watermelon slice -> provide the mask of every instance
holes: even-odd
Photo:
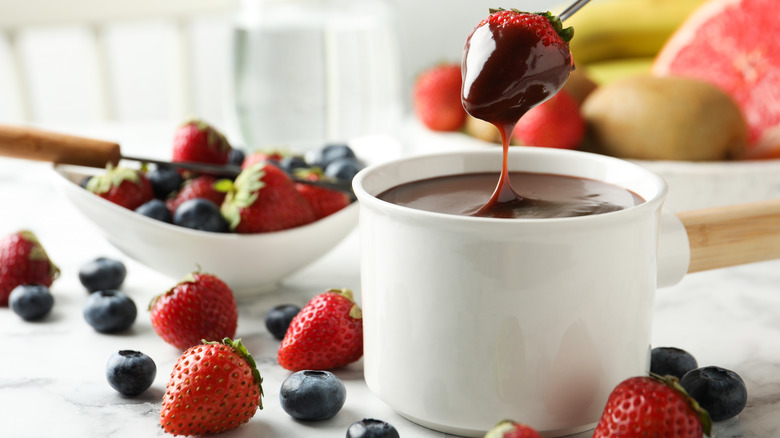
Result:
[[[732,96],[742,109],[750,130],[749,145],[746,158],[780,158],[780,38],[773,32],[780,18],[780,0],[709,0],[693,12],[665,44],[653,63],[652,73],[661,76],[674,75],[698,78],[719,86]]]

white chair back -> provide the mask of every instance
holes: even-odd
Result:
[[[219,106],[218,78],[203,77],[223,70],[215,68],[221,64],[227,69],[229,36],[227,24],[237,2],[233,0],[3,0],[0,4],[0,97],[0,120],[7,122],[97,122],[150,119],[179,119],[200,113],[199,107]],[[213,84],[210,100],[198,95],[195,80]]]

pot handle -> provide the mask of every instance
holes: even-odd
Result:
[[[691,260],[688,273],[780,258],[780,199],[771,200],[682,212],[678,216],[686,228],[691,249]]]
[[[660,232],[657,252],[657,287],[668,287],[678,283],[685,275],[688,271],[690,260],[691,252],[688,235],[685,227],[678,216],[666,210],[662,210],[660,226]]]
[[[667,212],[662,213],[661,236],[659,241],[658,270],[658,287],[674,285],[686,272],[690,273],[780,258],[780,199],[771,200],[695,210],[678,213],[675,217]],[[686,250],[681,247],[688,245],[689,262],[684,263],[682,259]],[[686,236],[681,236],[681,226]],[[684,265],[685,271],[680,275]]]

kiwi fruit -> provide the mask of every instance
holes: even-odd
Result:
[[[588,127],[589,145],[594,151],[622,158],[648,160],[715,161],[739,158],[743,155],[748,139],[748,128],[742,112],[734,100],[725,92],[713,84],[697,79],[678,77],[656,77],[648,75],[637,75],[602,85],[588,95],[581,108]]]

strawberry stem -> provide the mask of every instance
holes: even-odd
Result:
[[[650,377],[657,380],[682,394],[701,422],[703,434],[707,436],[711,436],[712,422],[711,418],[708,412],[699,405],[697,401],[690,396],[684,388],[680,385],[679,380],[675,377],[670,375],[662,376],[654,373],[650,373]]]
[[[548,19],[551,24],[555,30],[564,42],[568,43],[572,38],[574,34],[574,30],[571,26],[563,28],[562,22],[560,18],[548,11],[543,13],[536,13],[539,15],[543,16]]]
[[[138,185],[141,185],[139,171],[133,169],[120,167],[115,168],[109,165],[106,172],[102,174],[94,176],[90,178],[85,188],[89,191],[96,194],[101,194],[106,193],[114,187],[117,187],[125,181],[129,181]]]
[[[362,319],[362,310],[356,302],[355,303],[353,292],[349,289],[343,288],[345,289],[331,289],[326,292],[331,293],[335,293],[347,299],[354,304],[352,306],[350,309],[349,316],[355,319]]]
[[[228,220],[231,230],[235,229],[241,221],[241,209],[249,207],[254,203],[258,196],[258,191],[266,185],[262,178],[265,176],[265,163],[260,162],[254,164],[243,170],[241,172],[233,183],[231,188],[227,193],[226,197],[221,207],[221,211],[224,217]]]
[[[60,269],[51,260],[35,234],[29,230],[21,230],[18,234],[32,245],[29,257],[30,261],[46,261],[49,265],[49,274],[53,280],[57,279],[60,274]]]

